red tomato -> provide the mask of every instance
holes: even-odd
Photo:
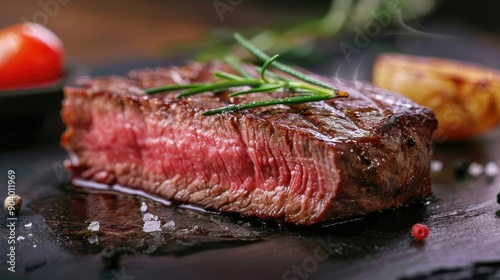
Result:
[[[0,89],[8,89],[29,87],[45,85],[57,82],[63,77],[64,67],[64,48],[62,42],[54,33],[43,26],[35,23],[22,23],[0,30]]]

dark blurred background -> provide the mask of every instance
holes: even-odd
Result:
[[[324,17],[331,5],[331,1],[320,1],[308,2],[296,0],[278,1],[221,0],[217,1],[185,0],[171,0],[167,1],[153,0],[134,1],[130,0],[110,0],[106,1],[88,0],[42,0],[10,1],[2,0],[0,6],[0,27],[26,20],[34,21],[46,25],[62,38],[66,46],[67,54],[70,60],[77,61],[94,68],[127,61],[152,60],[160,58],[190,58],[201,50],[213,49],[215,38],[225,38],[228,33],[235,30],[254,35],[265,29],[288,30],[310,20]],[[432,1],[400,1],[409,3],[409,9],[413,9],[420,26],[416,29],[431,32],[438,30],[451,30],[498,47],[500,43],[500,17],[496,14],[500,7],[500,2],[492,0],[479,2],[460,0]],[[365,21],[371,20],[369,8],[379,1],[340,1],[355,6],[367,6]],[[352,26],[347,25],[339,32],[331,32],[336,35],[352,33]],[[364,21],[351,10],[347,17],[357,17],[355,22],[362,26]]]

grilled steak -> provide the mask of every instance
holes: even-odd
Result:
[[[125,77],[82,78],[73,85],[65,88],[62,116],[67,128],[62,137],[62,145],[70,154],[67,165],[75,177],[107,184],[118,184],[135,189],[139,189],[163,198],[199,205],[210,209],[263,218],[279,218],[291,223],[308,225],[330,220],[347,218],[423,200],[431,194],[430,163],[432,148],[432,135],[438,124],[432,112],[399,95],[384,91],[369,84],[332,80],[317,76],[314,77],[349,93],[351,97],[291,106],[280,105],[212,116],[201,116],[204,110],[224,106],[229,103],[227,93],[205,93],[187,98],[175,99],[175,92],[145,95],[142,89],[174,83],[196,83],[213,81],[212,73],[217,70],[230,71],[223,63],[191,63],[184,66],[132,71]],[[268,94],[257,93],[233,98],[234,103],[276,97],[283,93]]]

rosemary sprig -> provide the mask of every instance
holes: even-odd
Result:
[[[253,77],[243,69],[239,63],[233,58],[230,57],[225,60],[238,74],[234,74],[220,71],[215,72],[214,77],[218,79],[214,83],[196,84],[187,84],[169,85],[147,89],[144,93],[149,94],[166,91],[183,90],[176,95],[179,98],[210,91],[217,92],[228,90],[232,88],[245,86],[251,88],[229,94],[229,97],[231,97],[258,92],[264,92],[268,93],[281,90],[301,94],[282,98],[258,101],[247,103],[230,105],[225,107],[213,109],[204,112],[203,115],[209,115],[218,114],[231,111],[237,111],[259,107],[282,104],[291,105],[324,100],[339,97],[348,97],[347,92],[340,91],[322,82],[301,73],[286,65],[276,61],[279,55],[269,56],[252,44],[240,34],[236,33],[233,38],[255,57],[263,62],[262,67],[256,66],[255,69],[260,73],[260,77]],[[274,68],[297,79],[297,80],[290,79],[273,72],[269,72],[267,68]]]

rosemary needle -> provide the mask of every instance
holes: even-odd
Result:
[[[279,55],[269,56],[252,44],[240,34],[236,33],[234,37],[239,44],[255,57],[263,62],[262,66],[255,66],[261,77],[254,77],[247,73],[239,63],[233,58],[229,57],[225,60],[234,70],[237,74],[218,71],[214,72],[214,76],[217,80],[213,83],[170,85],[146,89],[144,93],[149,94],[166,91],[183,90],[176,95],[179,98],[210,91],[215,92],[219,92],[228,90],[232,88],[245,86],[251,88],[236,92],[227,95],[231,97],[258,92],[268,93],[280,90],[296,93],[301,93],[301,95],[291,96],[283,98],[265,100],[239,104],[235,104],[219,108],[212,109],[204,112],[203,115],[212,115],[227,112],[244,110],[259,107],[283,104],[288,105],[319,101],[339,97],[347,97],[348,93],[335,89],[328,85],[277,61]],[[267,68],[274,68],[297,79],[297,80],[290,79],[273,72],[269,72]]]
[[[273,67],[281,71],[297,78],[315,85],[329,89],[331,89],[331,86],[312,78],[305,75],[293,69],[288,66],[276,61],[272,62]],[[235,40],[239,43],[249,52],[257,58],[264,62],[268,61],[273,58],[270,57],[248,41],[248,40],[238,33],[235,33],[234,36]]]

